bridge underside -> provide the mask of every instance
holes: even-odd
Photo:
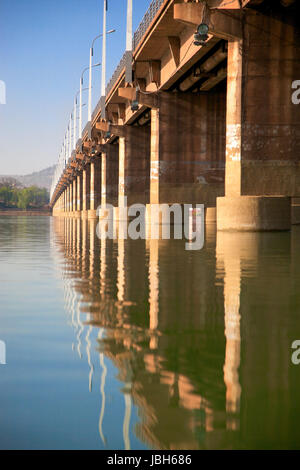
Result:
[[[127,196],[127,204],[139,203],[146,204],[179,203],[204,204],[208,208],[217,208],[218,230],[258,230],[289,229],[292,222],[300,222],[298,215],[300,196],[300,123],[299,106],[294,105],[292,84],[300,77],[299,47],[300,37],[297,19],[300,11],[297,2],[276,0],[254,0],[249,2],[243,2],[244,8],[240,10],[240,2],[232,2],[232,9],[223,9],[223,1],[207,2],[213,8],[204,10],[204,3],[184,1],[165,1],[134,53],[134,86],[125,83],[124,69],[115,79],[109,90],[106,103],[106,116],[101,116],[97,106],[91,125],[91,132],[86,131],[83,138],[63,174],[52,199],[53,215],[97,218],[96,207],[109,203],[122,208]],[[204,20],[209,24],[209,39],[204,47],[194,45],[195,28]]]

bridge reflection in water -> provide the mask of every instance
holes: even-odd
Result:
[[[296,227],[292,234],[252,233],[216,233],[214,225],[206,227],[206,247],[198,252],[185,252],[184,241],[145,240],[99,240],[96,234],[96,221],[57,218],[53,220],[55,241],[65,262],[61,266],[65,287],[65,304],[70,324],[74,329],[74,353],[82,358],[83,350],[88,364],[87,385],[90,391],[96,386],[95,376],[100,377],[99,435],[104,445],[109,445],[105,424],[106,404],[111,400],[107,366],[112,363],[117,369],[119,379],[123,384],[124,414],[114,426],[122,429],[125,450],[131,448],[130,436],[134,434],[147,447],[160,449],[261,448],[291,448],[299,446],[298,419],[300,415],[300,404],[297,398],[300,382],[300,373],[290,360],[291,344],[299,331],[297,285],[300,279],[298,246],[300,239],[300,232]],[[137,408],[140,422],[134,423],[132,419],[132,409]]]

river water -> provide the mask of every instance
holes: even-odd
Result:
[[[6,449],[257,449],[300,448],[300,366],[292,364],[292,342],[300,338],[300,227],[294,227],[291,233],[216,233],[214,224],[206,228],[205,247],[199,251],[186,251],[184,240],[99,240],[95,233],[95,223],[42,217],[6,217],[0,218],[0,340],[6,348],[6,365],[0,365],[0,448]]]

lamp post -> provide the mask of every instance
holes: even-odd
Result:
[[[68,132],[69,132],[69,137],[68,141],[69,143],[69,147],[68,158],[72,157],[71,156],[72,150],[71,129],[72,131],[72,113],[70,116]]]
[[[127,0],[127,17],[126,40],[126,59],[125,82],[128,83],[132,84],[132,59],[133,49],[132,30],[132,26],[133,4],[133,0]]]
[[[82,138],[82,95],[83,87],[82,89],[84,73],[88,70],[90,70],[90,75],[91,73],[91,69],[95,67],[97,67],[101,65],[101,63],[96,63],[98,64],[92,65],[90,63],[90,66],[83,69],[80,80],[80,88],[79,92],[80,98],[79,108],[80,106],[79,117],[79,138]],[[89,91],[91,94],[91,83],[89,86]],[[92,120],[89,117],[88,116],[88,121]]]
[[[77,93],[76,93],[74,101],[74,124],[73,129],[74,127],[73,145],[74,149],[76,149],[77,137],[77,112],[78,104],[77,100],[79,93],[80,95],[80,100],[79,121],[80,119],[79,128],[79,138],[81,138],[82,129],[82,106],[83,108],[82,101],[82,92],[86,90],[88,90],[88,88],[83,88],[82,90],[82,85],[80,89]]]
[[[73,149],[74,151],[76,147],[76,143],[77,125],[77,101],[75,96],[74,103],[74,107],[73,116],[74,120],[73,125]]]
[[[105,119],[105,93],[106,71],[106,27],[107,5],[107,0],[104,0],[103,19],[103,32],[102,53],[102,68],[101,89],[101,97],[100,101],[101,105],[101,115],[102,119]]]
[[[93,57],[93,53],[94,45],[95,41],[103,36],[103,34],[99,34],[101,35],[98,35],[93,39],[92,44],[90,50],[89,69],[89,88],[88,107],[88,121],[91,121],[92,115],[92,70],[93,64],[92,66]],[[117,30],[113,29],[112,29],[106,32],[106,34],[111,34],[115,32]]]

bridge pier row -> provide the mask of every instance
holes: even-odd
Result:
[[[150,178],[150,126],[124,126],[124,135],[119,137],[119,168],[118,191],[118,204],[114,212],[115,221],[126,220],[128,211],[124,212],[124,207],[136,204],[145,204],[149,201]]]
[[[159,94],[159,107],[151,109],[150,180],[150,199],[147,208],[147,222],[151,221],[151,206],[158,204],[204,204],[206,208],[206,221],[216,221],[216,198],[224,195],[225,163],[226,92],[225,86],[221,84],[215,89],[206,93],[163,92]]]
[[[101,158],[97,157],[90,164],[90,208],[88,212],[88,219],[97,219],[97,209],[100,203],[101,193]]]
[[[82,205],[81,218],[84,219],[88,219],[88,211],[90,207],[90,169],[89,164],[83,169],[82,174]]]
[[[253,11],[247,11],[244,34],[244,40],[228,42],[227,116],[226,141],[226,197],[218,199],[217,210],[217,230],[259,231],[276,230],[289,230],[291,226],[291,197],[300,197],[300,163],[299,159],[300,139],[298,131],[300,120],[298,109],[292,101],[292,83],[300,74],[300,66],[296,56],[296,46],[300,44],[296,26],[288,22],[283,22],[278,19],[265,16]]]

